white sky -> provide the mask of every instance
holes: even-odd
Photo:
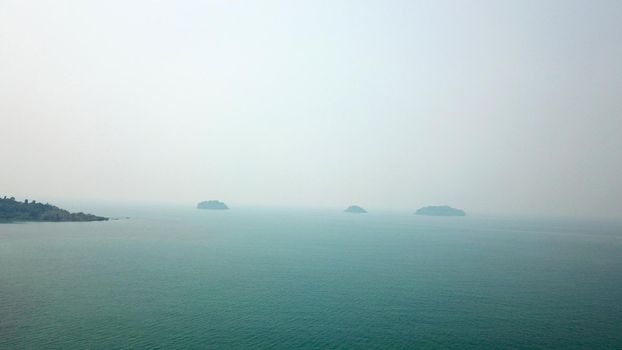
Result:
[[[449,204],[471,212],[622,216],[622,1],[94,1],[0,1],[0,6],[0,194],[32,199],[63,198],[194,203],[204,199],[220,199],[231,205],[291,205],[344,207],[354,203],[367,207],[413,210],[427,204]]]

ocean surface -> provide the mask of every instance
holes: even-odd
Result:
[[[220,211],[160,207],[138,208],[88,208],[96,214],[131,217],[127,219],[88,223],[22,223],[0,224],[0,349],[193,349],[270,349],[406,349],[419,348],[622,349],[622,225],[611,222],[466,216],[453,218],[423,217],[405,213],[346,214],[337,209],[298,210],[243,208]]]

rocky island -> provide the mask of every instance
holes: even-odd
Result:
[[[356,205],[352,205],[345,209],[344,212],[351,213],[367,213],[367,211],[361,207]]]
[[[441,206],[431,206],[423,207],[419,209],[415,212],[416,215],[439,216],[464,216],[467,214],[463,210],[450,207],[450,206],[443,205]]]
[[[0,222],[27,221],[63,222],[106,221],[108,218],[80,212],[76,213],[71,213],[68,211],[49,204],[38,203],[34,200],[30,202],[26,199],[24,202],[16,201],[14,197],[9,198],[5,197],[0,199]]]
[[[210,200],[206,201],[198,202],[197,207],[199,209],[211,209],[220,210],[229,209],[227,205],[224,203],[220,201],[216,200]]]

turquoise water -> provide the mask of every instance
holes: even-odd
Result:
[[[158,208],[126,210],[107,208],[97,214],[127,216],[132,219],[90,223],[29,223],[0,225],[0,349],[247,348],[311,349],[316,348],[622,348],[622,226],[613,223],[480,217],[434,218],[398,213],[347,214],[329,210],[238,209],[227,211],[201,211],[194,209]]]

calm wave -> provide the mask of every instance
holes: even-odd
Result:
[[[135,211],[130,219],[91,223],[38,223],[0,224],[0,348],[101,349],[132,348],[272,348],[295,349],[332,348],[622,348],[622,228],[612,223],[475,217],[432,218],[396,213],[349,215],[336,210],[279,210],[237,209],[219,212],[161,208]],[[109,209],[101,215],[129,215]]]

